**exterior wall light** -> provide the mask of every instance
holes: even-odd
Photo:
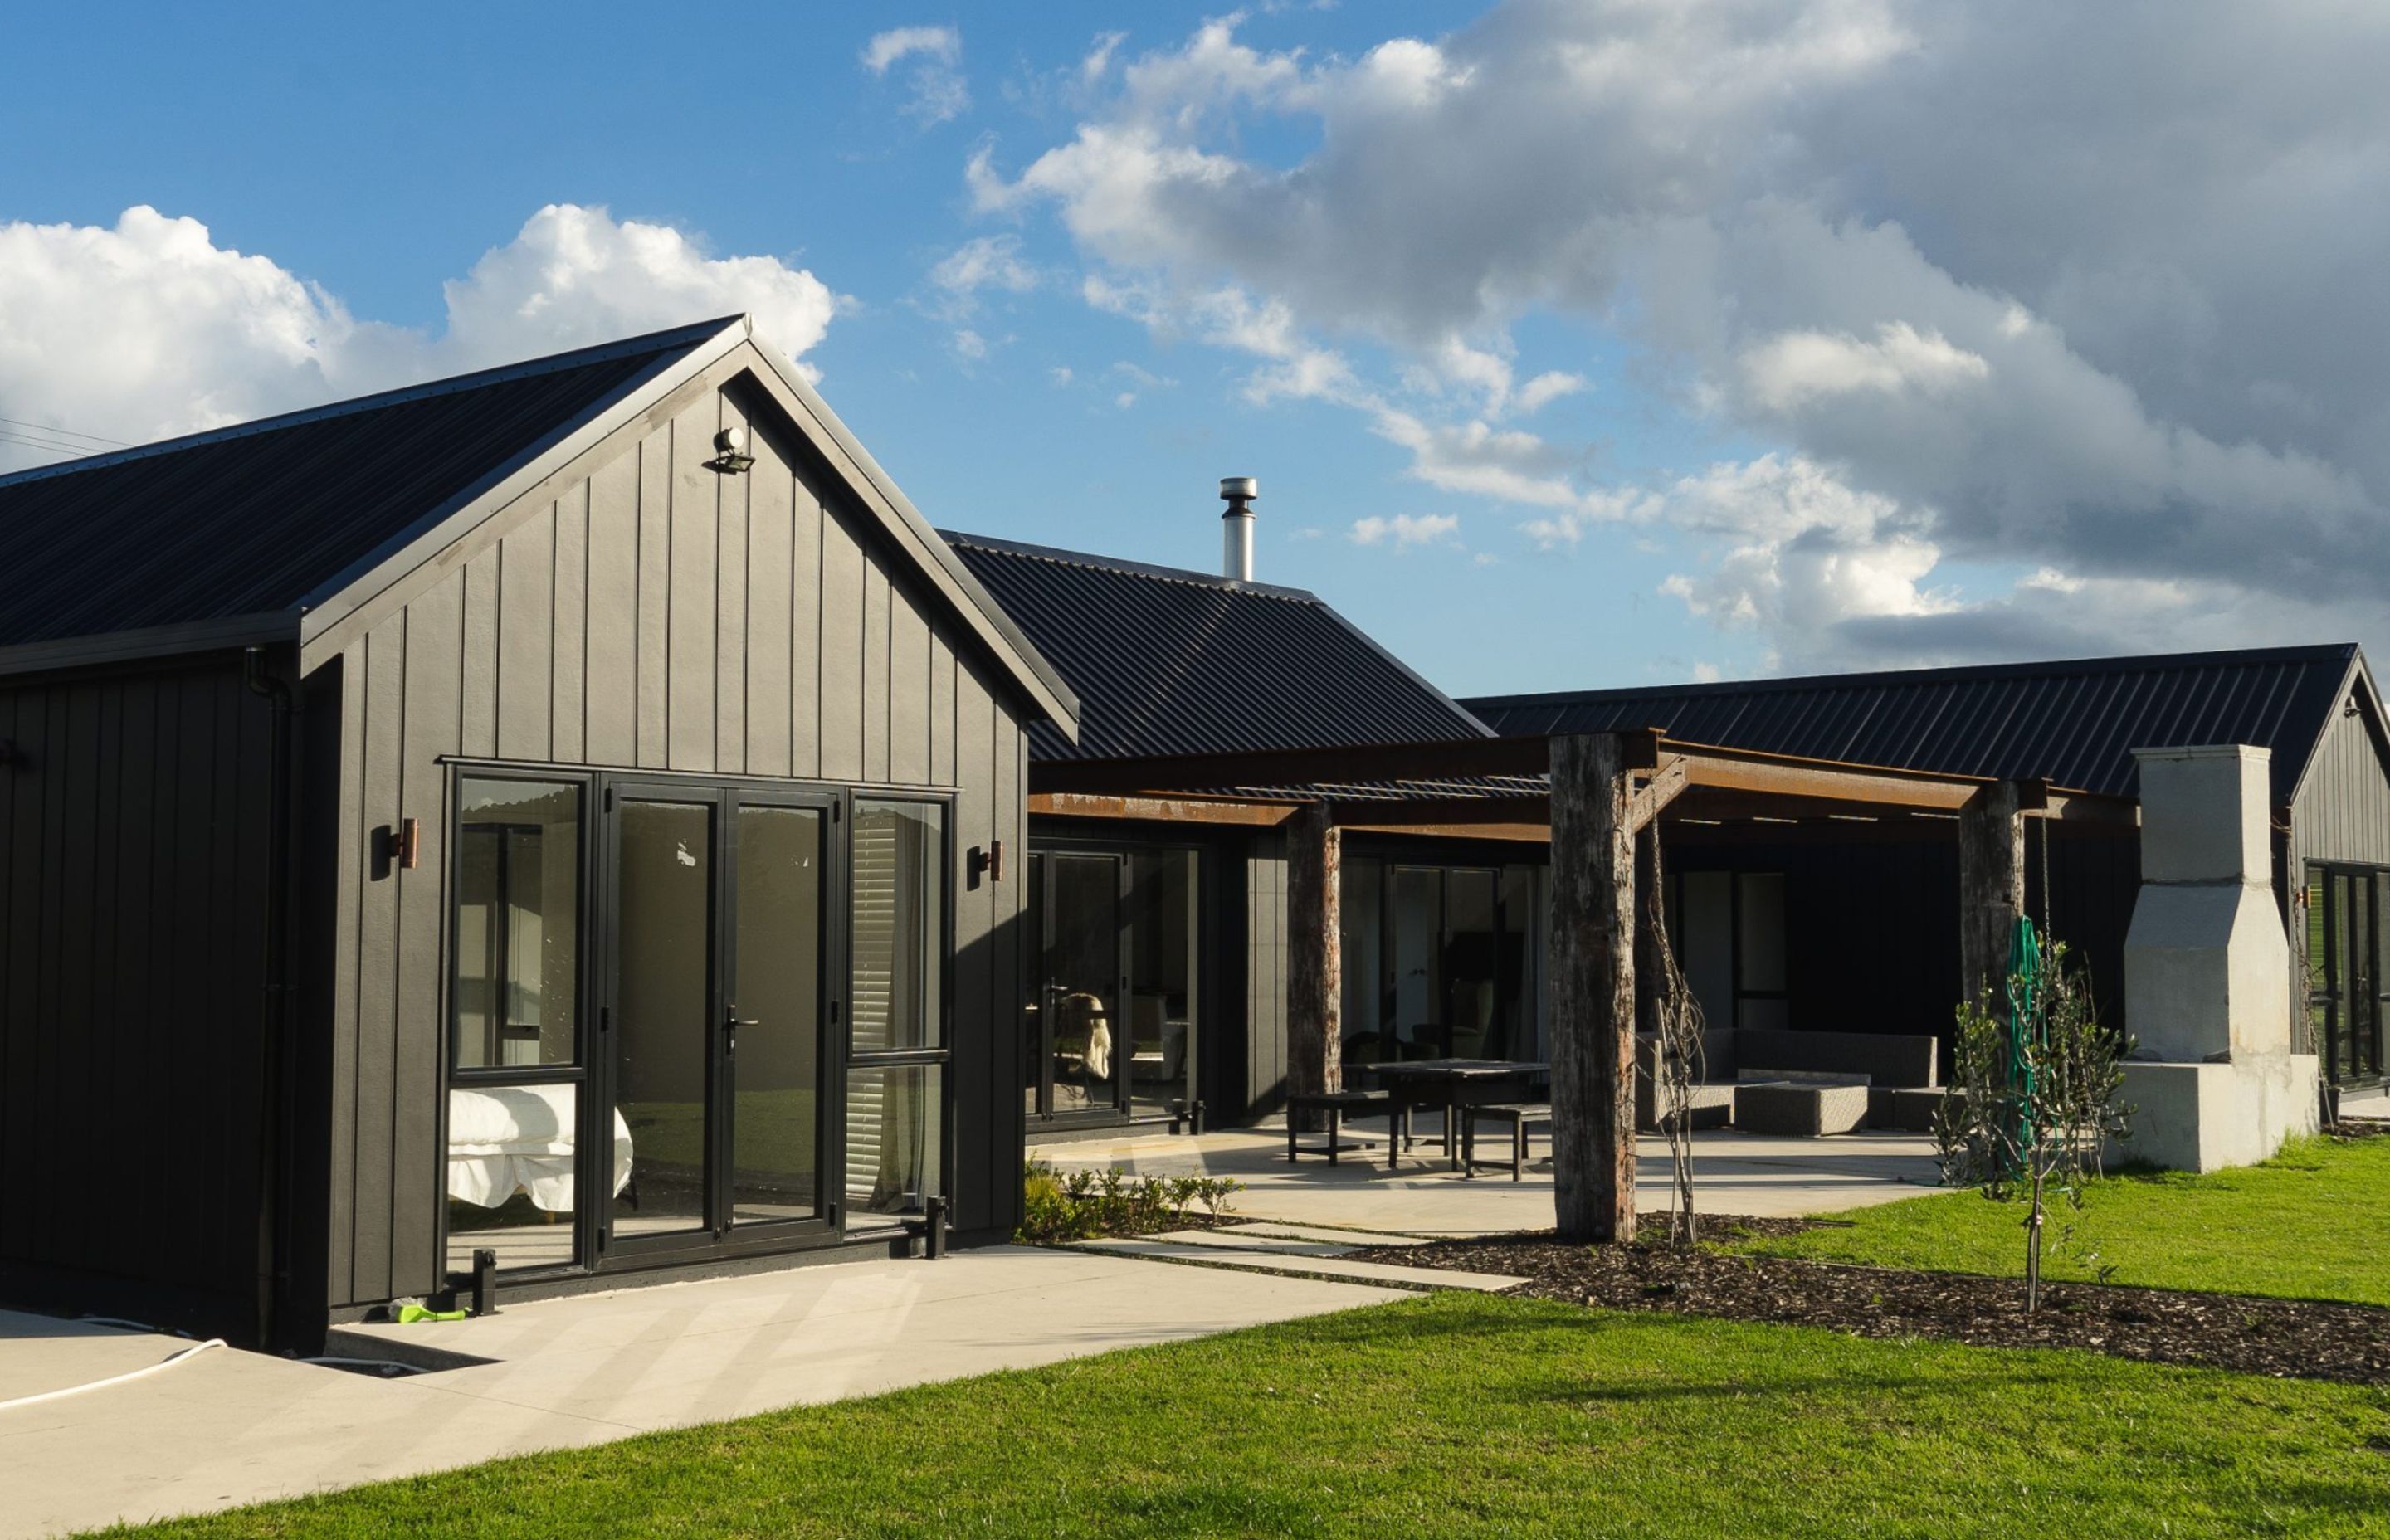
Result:
[[[713,458],[703,462],[706,468],[723,475],[744,474],[754,463],[754,456],[746,452],[746,436],[743,429],[734,426],[721,429],[713,437],[713,446],[717,453]]]

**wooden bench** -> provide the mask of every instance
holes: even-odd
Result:
[[[1508,1164],[1513,1182],[1521,1180],[1527,1151],[1527,1123],[1532,1120],[1549,1120],[1550,1110],[1548,1104],[1521,1103],[1466,1104],[1461,1110],[1461,1167],[1465,1176],[1472,1176],[1480,1164],[1496,1169],[1507,1163],[1499,1160],[1480,1161],[1474,1156],[1475,1130],[1480,1118],[1506,1123],[1510,1133],[1511,1149]]]
[[[1393,1096],[1384,1090],[1350,1090],[1290,1095],[1287,1100],[1288,1159],[1291,1164],[1301,1154],[1324,1154],[1331,1165],[1337,1164],[1343,1149],[1362,1148],[1344,1144],[1342,1137],[1343,1122],[1349,1117],[1384,1113],[1389,1117],[1390,1164],[1392,1151],[1398,1147],[1394,1122],[1399,1115]],[[1303,1145],[1298,1142],[1303,1113],[1322,1111],[1327,1117],[1327,1142],[1323,1145]]]

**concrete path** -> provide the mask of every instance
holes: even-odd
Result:
[[[1385,1167],[1383,1136],[1369,1123],[1349,1132],[1369,1147],[1331,1167],[1320,1157],[1287,1162],[1284,1132],[1240,1130],[1195,1136],[1073,1140],[1033,1147],[1033,1153],[1060,1168],[1115,1166],[1137,1174],[1199,1174],[1231,1177],[1245,1185],[1231,1202],[1234,1215],[1308,1226],[1343,1226],[1429,1237],[1465,1236],[1550,1227],[1555,1213],[1547,1142],[1538,1136],[1529,1149],[1536,1161],[1516,1184],[1502,1171],[1465,1178],[1445,1168],[1440,1143],[1424,1136],[1433,1120],[1422,1120],[1421,1136],[1394,1172]],[[1794,1216],[1869,1205],[1940,1191],[1932,1139],[1928,1136],[1874,1133],[1822,1137],[1780,1137],[1718,1130],[1695,1135],[1696,1208],[1710,1213]],[[1638,1141],[1638,1207],[1648,1213],[1671,1201],[1665,1144],[1649,1137]]]
[[[952,1253],[944,1262],[867,1261],[510,1306],[493,1317],[464,1322],[349,1328],[348,1343],[393,1339],[496,1361],[399,1380],[379,1380],[263,1355],[215,1349],[142,1380],[0,1413],[0,1537],[36,1536],[232,1506],[686,1425],[1291,1318],[1407,1296],[1381,1287],[1152,1263],[1079,1251],[997,1248]],[[0,1311],[0,1402],[154,1363],[190,1344],[181,1340]]]

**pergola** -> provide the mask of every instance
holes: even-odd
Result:
[[[1805,759],[1676,741],[1652,728],[1635,732],[1471,739],[1033,764],[1030,778],[1032,814],[1281,828],[1289,840],[1289,1084],[1295,1093],[1342,1086],[1341,854],[1344,830],[1548,843],[1551,876],[1546,1026],[1551,1072],[1556,1216],[1561,1233],[1600,1242],[1634,1235],[1635,1057],[1638,843],[1658,825],[1821,824],[1855,837],[1883,830],[1950,829],[1960,842],[1961,985],[1971,995],[2005,977],[2009,939],[2024,905],[2026,818],[2130,832],[2139,826],[2137,802],[2071,791],[2033,780],[2002,780]]]

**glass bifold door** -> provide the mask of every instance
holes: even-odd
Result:
[[[610,1076],[617,1172],[609,1209],[610,1253],[709,1247],[736,1234],[829,1227],[836,1217],[823,1177],[828,1139],[823,1069],[837,1004],[826,988],[834,803],[793,794],[625,783],[610,790],[610,999],[599,1036]]]
[[[841,798],[836,792],[688,782],[532,778],[466,772],[459,779],[454,872],[452,1036],[445,1116],[446,1270],[461,1275],[485,1247],[508,1272],[788,1247],[838,1236],[842,1123],[841,1004],[844,908]]]

